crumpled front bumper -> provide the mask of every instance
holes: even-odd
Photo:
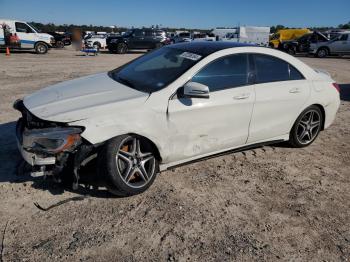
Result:
[[[22,144],[23,138],[23,132],[24,128],[22,123],[23,122],[19,120],[17,123],[16,128],[16,135],[17,145],[20,152],[23,158],[26,162],[32,166],[33,166],[54,165],[56,162],[56,158],[54,157],[42,157],[36,154],[29,152],[24,149]]]

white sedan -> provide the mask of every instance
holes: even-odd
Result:
[[[17,125],[18,145],[23,157],[33,168],[33,172],[60,177],[72,171],[73,187],[77,187],[83,171],[97,165],[96,172],[105,180],[105,185],[112,193],[123,196],[141,193],[151,185],[159,172],[175,166],[227,152],[273,143],[288,141],[292,147],[302,147],[310,145],[322,130],[330,126],[334,119],[340,103],[338,86],[328,74],[311,68],[292,56],[276,50],[230,42],[193,42],[167,46],[144,55],[128,64],[109,72],[85,77],[53,85],[15,102],[14,107],[23,113]]]

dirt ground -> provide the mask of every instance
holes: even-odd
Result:
[[[16,175],[16,166],[20,159],[14,139],[14,123],[20,115],[12,109],[13,101],[48,85],[85,75],[110,70],[136,57],[141,53],[118,55],[103,53],[96,57],[86,57],[70,49],[52,50],[46,55],[18,52],[6,57],[4,53],[0,53],[0,240],[2,261],[276,261],[350,261],[350,58],[299,58],[314,67],[328,70],[341,86],[341,106],[334,124],[320,135],[312,146],[302,149],[294,149],[281,145],[256,149],[215,158],[161,173],[151,188],[143,194],[127,198],[115,198],[102,189],[98,191],[82,188],[75,192],[39,178]],[[34,206],[35,201],[45,208],[49,207],[49,211],[43,211]]]

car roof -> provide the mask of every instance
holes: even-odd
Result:
[[[199,42],[193,41],[195,42],[189,42],[181,43],[170,45],[167,47],[172,48],[179,49],[188,52],[190,52],[206,56],[221,50],[230,48],[241,47],[253,46],[257,47],[256,45],[241,43],[225,41],[197,41]]]

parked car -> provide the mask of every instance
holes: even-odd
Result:
[[[296,54],[297,53],[305,53],[309,52],[310,44],[313,43],[320,43],[329,41],[329,38],[317,31],[314,31],[316,32],[306,34],[294,40],[285,41],[280,45],[280,49],[292,55]]]
[[[105,48],[107,47],[106,38],[107,40],[107,35],[97,34],[99,35],[91,35],[84,39],[86,45],[91,47],[93,46],[97,46],[99,48]]]
[[[276,33],[272,35],[270,40],[269,42],[269,46],[273,48],[280,48],[280,45],[284,42],[289,40],[293,40],[306,34],[310,33],[312,32],[308,29],[304,28],[305,29],[284,29],[280,30]]]
[[[339,35],[331,40],[330,40],[326,42],[313,43],[310,45],[310,49],[309,52],[317,57],[322,58],[323,58],[329,55],[343,55],[350,54],[350,31],[346,32],[339,33]]]
[[[192,41],[216,41],[216,37],[214,35],[205,33],[192,33],[191,38]]]
[[[167,44],[169,44],[169,40],[166,36],[166,34],[163,30],[150,28],[152,29],[133,29],[127,32],[120,36],[112,36],[107,38],[107,46],[110,52],[114,53],[123,54],[129,50],[136,49],[154,49],[159,48]]]
[[[57,48],[62,48],[71,44],[71,40],[70,37],[64,34],[60,34],[55,32],[46,32],[50,35],[54,37],[55,41],[56,42],[52,45]]]
[[[172,44],[184,42],[190,42],[192,41],[192,37],[190,32],[180,32],[170,39],[170,41]]]
[[[53,36],[45,33],[40,33],[34,26],[22,21],[14,20],[0,19],[0,48],[6,48],[7,46],[13,49],[22,49],[27,50],[34,49],[37,54],[43,54],[47,53],[48,49],[51,48],[55,41]]]
[[[292,147],[304,147],[310,145],[322,130],[330,126],[334,119],[340,103],[339,87],[328,74],[313,69],[294,57],[277,50],[237,43],[203,41],[170,45],[149,53],[115,70],[57,84],[44,89],[15,102],[14,107],[23,114],[16,126],[19,149],[24,159],[42,174],[58,176],[73,173],[76,187],[85,167],[94,161],[100,178],[104,178],[106,187],[114,194],[124,196],[142,193],[152,184],[158,172],[180,165],[230,151],[235,151],[259,145],[288,141]]]

